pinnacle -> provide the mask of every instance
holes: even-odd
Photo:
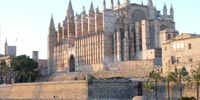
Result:
[[[73,10],[71,0],[69,0],[68,9],[69,10]]]
[[[91,4],[89,12],[93,14],[94,14],[94,10],[93,3],[92,1]]]
[[[53,18],[53,14],[51,14],[50,26],[48,27],[51,29],[55,29],[54,19]]]

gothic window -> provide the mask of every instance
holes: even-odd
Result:
[[[124,30],[122,29],[120,29],[121,35],[121,57],[122,59],[120,60],[124,61],[124,47],[123,49],[124,45],[124,41],[123,43],[124,35]]]
[[[146,19],[146,17],[144,11],[141,10],[141,9],[137,9],[133,11],[132,16],[133,23],[138,22],[144,19]]]

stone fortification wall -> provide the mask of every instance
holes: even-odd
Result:
[[[1,100],[1,98],[4,98],[9,97],[11,90],[11,86],[10,85],[4,86],[6,85],[0,85],[0,99]]]
[[[1,98],[18,99],[52,99],[56,98],[58,99],[62,98],[69,99],[76,99],[87,100],[88,96],[87,94],[88,88],[88,82],[86,81],[65,81],[61,82],[51,82],[39,83],[35,83],[17,84],[0,86],[0,100]]]
[[[96,98],[107,100],[109,97],[113,100],[131,100],[132,97],[137,95],[138,93],[138,86],[137,82],[133,82],[128,80],[110,80],[90,81],[89,83],[86,81],[79,81],[75,80],[77,81],[72,81],[54,82],[34,83],[15,84],[11,85],[6,85],[0,86],[0,99],[6,98],[11,99],[37,99],[46,99],[44,100],[51,99],[55,99],[74,100],[89,100],[98,99]]]
[[[132,100],[133,97],[138,95],[138,82],[133,82],[126,80],[105,80],[107,81],[103,80],[96,80],[98,81],[93,81],[93,83],[89,85],[89,89],[88,94],[89,100],[94,100],[98,98],[100,100]],[[140,88],[142,88],[141,86]]]
[[[142,93],[144,97],[145,98],[146,98],[147,94],[143,86],[145,85],[141,86],[141,82],[145,81],[143,80],[128,80],[123,79],[119,80],[94,80],[89,82],[85,81],[77,81],[79,80],[73,81],[54,82],[34,83],[19,84],[7,85],[1,85],[0,88],[0,100],[5,99],[3,98],[14,99],[46,99],[44,100],[51,99],[62,99],[67,100],[65,99],[76,100],[93,100],[97,99],[102,100],[132,100],[131,98],[138,95]],[[186,97],[196,97],[196,86],[194,85],[188,86],[184,85],[183,91],[183,96]],[[167,90],[165,87],[166,84],[162,82],[158,84],[158,100],[164,100],[167,96]],[[170,89],[170,97],[174,99],[172,100],[177,100],[178,97],[179,99],[179,91],[176,85],[171,84]],[[153,91],[149,91],[149,100],[155,100],[155,91],[151,90]]]

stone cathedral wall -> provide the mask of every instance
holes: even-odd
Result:
[[[143,70],[148,69],[146,70],[153,69],[154,67],[154,60],[136,60],[132,61],[126,61],[114,62],[104,63],[94,64],[90,65],[80,66],[76,68],[76,71],[81,72],[81,71],[86,72],[90,72],[105,71],[110,71],[125,70],[132,70],[132,69],[136,70],[134,69],[141,70],[139,69]]]
[[[139,60],[137,61],[130,61],[116,62],[112,62],[105,64],[102,63],[98,64],[88,65],[82,66],[76,69],[77,72],[69,73],[55,73],[49,77],[47,78],[45,78],[45,80],[52,81],[57,81],[70,80],[74,80],[75,78],[80,79],[85,79],[86,77],[86,75],[91,75],[95,77],[97,79],[103,79],[115,77],[130,78],[139,78],[148,77],[150,72],[154,69],[154,60]],[[43,78],[42,80],[44,80]]]

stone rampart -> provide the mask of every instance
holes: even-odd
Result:
[[[78,81],[80,80],[72,81],[50,82],[30,83],[20,84],[4,85],[0,85],[0,100],[5,99],[26,99],[39,100],[37,99],[44,100],[50,100],[54,99],[67,100],[116,100],[132,100],[133,96],[143,95],[145,99],[147,95],[147,93],[144,89],[144,83],[145,79],[143,80],[139,79],[133,80],[119,79],[117,80],[103,80],[83,81]],[[183,96],[192,97],[196,97],[196,87],[194,84],[190,86],[184,85],[183,92]],[[166,97],[167,99],[167,90],[165,86],[166,84],[162,82],[158,84],[158,100],[165,100]],[[179,95],[179,91],[176,85],[171,84],[170,87],[170,97],[174,99],[172,100],[178,100],[176,99],[180,97]],[[149,91],[149,100],[155,100],[155,91],[153,91],[155,90]]]
[[[102,80],[84,81],[78,81],[80,80],[72,81],[53,82],[29,83],[18,84],[8,85],[4,85],[0,86],[0,99],[6,98],[9,99],[35,99],[33,100],[43,99],[47,100],[52,99],[74,100],[95,100],[93,99],[108,100],[108,98],[109,98],[113,100],[132,100],[130,99],[138,94],[138,81],[134,82],[129,80],[121,79],[123,80]]]
[[[28,83],[20,84],[6,85],[0,86],[0,98],[17,99],[64,99],[76,99],[87,100],[88,96],[88,82],[86,81],[63,81],[61,82],[52,82],[34,83]]]
[[[133,97],[138,95],[138,82],[132,82],[128,80],[116,80],[118,81],[114,80],[96,80],[98,81],[94,81],[89,85],[89,89],[88,94],[89,100],[94,100],[98,98],[98,99],[103,100],[131,100],[132,97],[133,99]],[[141,86],[140,88],[142,88]]]

